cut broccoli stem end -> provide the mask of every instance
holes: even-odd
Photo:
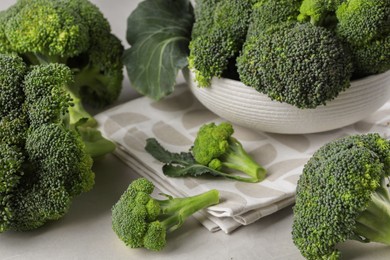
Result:
[[[356,228],[355,233],[364,240],[362,241],[384,243],[382,244],[390,245],[390,195],[387,187],[383,185],[379,189],[372,193],[370,202],[366,210],[361,213],[357,220]]]
[[[196,212],[209,206],[214,205],[219,203],[219,192],[213,189],[204,193],[195,196],[182,198],[172,198],[165,200],[158,200],[161,207],[161,217],[159,220],[168,232],[171,232],[181,227],[185,220]]]
[[[266,170],[253,159],[244,149],[241,143],[236,139],[230,136],[229,145],[229,149],[220,159],[222,163],[223,167],[236,170],[247,174],[251,178],[240,178],[247,182],[259,182],[265,179],[266,175]]]

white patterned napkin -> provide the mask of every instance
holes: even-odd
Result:
[[[352,134],[375,132],[379,133],[386,138],[390,136],[390,101],[370,117],[353,125],[336,130],[323,133],[299,135],[286,135],[256,132],[234,125],[235,131],[234,136],[241,141],[244,147],[268,172],[267,178],[259,183],[244,183],[226,179],[213,177],[192,178],[194,177],[176,178],[166,177],[162,172],[162,163],[158,162],[144,150],[145,140],[150,137],[154,137],[167,149],[173,152],[189,151],[200,125],[210,122],[222,122],[223,120],[203,107],[186,87],[178,87],[175,93],[165,100],[159,101],[153,101],[146,97],[142,97],[111,109],[96,116],[103,135],[112,140],[118,144],[115,154],[137,173],[152,180],[160,191],[176,196],[192,196],[213,189],[219,190],[221,197],[219,204],[211,207],[196,216],[209,230],[216,231],[220,229],[228,233],[242,225],[247,225],[284,207],[293,203],[296,184],[303,167],[314,151],[327,142],[336,138]]]

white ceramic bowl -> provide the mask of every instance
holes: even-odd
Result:
[[[326,106],[320,106],[314,109],[300,109],[286,103],[282,103],[272,100],[267,96],[258,92],[254,89],[245,85],[239,81],[223,78],[217,78],[213,79],[210,88],[199,88],[194,80],[194,74],[186,68],[183,73],[193,94],[205,107],[219,116],[231,122],[254,130],[268,132],[288,134],[297,134],[321,132],[335,129],[352,124],[365,118],[374,112],[388,101],[390,97],[390,71],[380,74],[371,76],[358,80],[352,82],[350,87],[333,100],[328,102]]]

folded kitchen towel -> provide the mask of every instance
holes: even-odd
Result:
[[[372,132],[376,132],[387,138],[390,134],[390,101],[370,117],[353,125],[339,129],[322,133],[299,135],[285,135],[269,133],[257,132],[235,125],[235,131],[234,136],[241,141],[244,147],[268,172],[266,179],[259,183],[246,183],[215,177],[197,177],[173,178],[165,176],[162,172],[162,163],[158,162],[144,150],[146,138],[154,137],[168,150],[175,152],[188,151],[192,144],[200,126],[205,123],[214,122],[219,123],[224,121],[201,105],[186,87],[179,87],[170,97],[160,101],[154,101],[146,97],[139,98],[113,108],[96,116],[103,135],[117,143],[118,147],[114,153],[137,173],[152,180],[160,191],[176,196],[192,196],[211,189],[216,189],[220,191],[220,203],[195,216],[211,231],[222,230],[228,233],[242,225],[247,225],[263,217],[271,214],[293,203],[297,181],[305,163],[320,146],[334,139],[348,135]]]

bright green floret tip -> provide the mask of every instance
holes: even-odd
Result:
[[[319,149],[312,157],[305,166],[302,174],[298,182],[292,232],[293,241],[306,259],[339,259],[341,253],[335,248],[337,244],[349,240],[355,240],[365,242],[377,242],[390,245],[390,194],[385,182],[389,175],[390,144],[388,140],[382,138],[377,134],[367,134],[350,136],[330,142]]]
[[[196,212],[219,202],[219,191],[213,190],[191,197],[175,198],[166,195],[167,199],[159,200],[152,197],[154,186],[152,182],[144,178],[139,178],[132,182],[116,204],[112,207],[112,228],[119,238],[128,246],[132,248],[138,248],[142,247],[154,251],[161,251],[166,245],[166,234],[175,230],[181,227],[185,220]]]

